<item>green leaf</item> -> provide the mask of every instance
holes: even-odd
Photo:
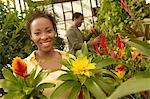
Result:
[[[5,95],[4,94],[3,99],[14,99],[14,94],[9,94],[9,93]]]
[[[108,66],[112,64],[113,64],[117,63],[111,58],[107,58],[107,59],[102,60],[98,63],[96,65],[96,69],[101,69],[106,66]]]
[[[130,46],[137,48],[139,51],[144,52],[142,53],[150,57],[150,44],[147,43],[142,41],[131,39],[131,41],[128,41],[127,44],[132,45]]]
[[[87,56],[88,58],[89,54],[86,42],[83,43],[85,44],[83,44],[81,49],[82,51],[83,56]]]
[[[94,63],[98,63],[102,60],[102,56],[98,55],[100,56],[95,57],[92,61]]]
[[[118,99],[116,98],[121,97],[135,93],[143,91],[150,90],[150,78],[140,78],[138,79],[134,78],[130,78],[130,79],[120,85],[113,93],[108,99]]]
[[[58,79],[62,80],[63,81],[69,80],[73,80],[77,81],[78,80],[76,76],[73,74],[68,72],[67,74],[63,74],[58,77]]]
[[[16,78],[10,70],[6,68],[3,68],[2,71],[3,75],[6,80],[9,80],[15,82],[18,80]]]
[[[68,97],[68,99],[76,99],[76,96],[77,98],[79,91],[80,93],[81,85],[79,83],[75,85],[72,89]]]
[[[55,87],[55,84],[51,83],[43,83],[39,85],[38,86],[36,89],[36,90],[40,90],[39,91],[46,88],[50,88]]]
[[[50,99],[58,99],[58,96],[59,98],[62,94],[62,92],[64,92],[73,87],[78,84],[77,83],[76,81],[64,81],[61,85],[57,87],[50,97]]]
[[[97,77],[93,78],[93,79],[100,87],[101,88],[102,88],[105,93],[110,94],[115,90],[115,86],[111,83],[107,83],[103,81],[103,78]]]
[[[34,68],[28,76],[27,74],[27,78],[26,76],[25,80],[28,87],[33,87],[33,80],[35,76],[36,72],[36,67],[35,70]]]
[[[87,79],[85,83],[84,84],[87,88],[96,98],[97,99],[99,99],[101,96],[101,99],[106,99],[106,96],[102,89],[91,79]]]
[[[67,59],[62,59],[60,60],[60,64],[61,64],[65,66],[69,69],[70,69],[71,65]]]
[[[78,50],[76,53],[76,57],[78,58],[79,57],[84,57],[83,52],[82,54],[82,50]]]
[[[106,69],[100,69],[95,72],[96,74],[97,72],[102,74],[106,74],[111,76],[115,78],[116,77],[115,74],[110,71]]]
[[[33,85],[34,87],[38,85],[44,78],[48,76],[49,72],[44,70],[41,70],[33,81]]]
[[[134,77],[137,78],[150,78],[150,70],[149,69],[144,71],[140,71],[136,73],[135,73]]]
[[[23,87],[23,92],[27,95],[31,94],[31,92],[35,89],[33,88],[27,87]]]
[[[86,87],[82,87],[84,97],[86,98],[84,99],[90,99],[90,95],[88,89]]]
[[[84,84],[87,79],[87,77],[85,76],[78,75],[78,78],[82,86]]]
[[[9,91],[9,93],[8,91],[6,95],[4,95],[3,99],[24,99],[22,98],[26,95],[22,92],[22,93],[19,91]]]
[[[18,80],[17,84],[21,85],[19,86],[22,87],[27,86],[25,82],[25,79],[23,77],[19,76],[17,76],[17,82]]]
[[[21,87],[17,84],[11,81],[4,79],[0,79],[0,88],[4,88],[6,90],[13,90],[11,91],[17,90],[21,90]]]

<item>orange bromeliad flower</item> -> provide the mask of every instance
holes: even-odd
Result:
[[[12,66],[13,72],[16,72],[14,73],[23,77],[26,77],[27,73],[27,66],[25,62],[19,57],[15,57],[12,62]]]
[[[132,54],[132,60],[134,61],[135,60],[137,56],[136,51],[133,51]]]
[[[117,77],[121,79],[122,78],[124,77],[125,73],[125,67],[121,65],[119,65],[115,67],[115,71],[114,72],[117,76]]]
[[[121,40],[119,36],[117,36],[118,49],[118,58],[121,59],[126,55],[124,54],[126,54],[124,49],[124,45]]]
[[[118,58],[121,59],[124,57],[125,57],[126,53],[124,49],[118,49]]]
[[[143,54],[141,52],[140,54],[140,58],[142,61],[143,57]]]

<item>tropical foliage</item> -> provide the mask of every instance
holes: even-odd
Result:
[[[3,68],[2,70],[4,77],[4,79],[0,79],[0,88],[2,88],[8,93],[3,96],[3,99],[29,99],[33,98],[34,99],[38,98],[43,99],[47,99],[47,97],[42,94],[42,90],[45,88],[55,87],[54,86],[56,85],[52,83],[41,83],[42,80],[49,75],[50,72],[45,70],[41,70],[38,74],[36,68],[33,69],[30,74],[27,74],[27,66],[25,62],[19,57],[15,57],[12,62],[12,69],[10,68]]]
[[[52,94],[50,98],[52,99],[56,99],[61,96],[62,92],[71,89],[68,99],[75,99],[78,97],[83,97],[86,99],[96,98],[97,99],[123,99],[121,98],[130,99],[148,99],[150,96],[150,75],[150,45],[145,41],[150,39],[149,24],[147,20],[150,16],[149,12],[150,4],[146,4],[144,0],[101,0],[101,6],[98,12],[96,28],[102,31],[99,36],[100,36],[101,40],[92,47],[94,48],[87,48],[86,44],[83,45],[81,50],[78,51],[75,56],[72,56],[62,60],[61,63],[68,68],[64,70],[66,73],[60,76],[58,79],[64,82],[59,86],[56,89]],[[21,58],[16,57],[11,66],[5,64],[10,64],[12,59],[16,56],[25,57],[34,50],[34,46],[27,35],[24,26],[25,21],[26,17],[24,15],[33,10],[38,4],[32,2],[28,2],[30,10],[25,13],[20,14],[16,11],[11,11],[9,7],[4,4],[0,0],[0,28],[0,69],[3,67],[2,71],[4,78],[0,80],[0,88],[4,88],[7,93],[4,97],[7,99],[14,98],[46,98],[42,93],[42,89],[50,87],[54,87],[55,85],[51,83],[40,84],[40,81],[50,73],[43,70],[36,75],[35,76],[36,68],[30,73],[32,74],[27,74],[26,70],[26,66],[23,62]],[[57,37],[58,42],[54,43],[55,47],[61,50],[63,49],[64,43],[61,38]],[[138,40],[137,41],[136,37],[140,37],[144,36],[143,42]],[[22,68],[19,67],[17,61],[18,61]],[[43,9],[45,4],[42,4]],[[3,68],[5,65],[8,68]],[[93,31],[94,34],[97,31]],[[0,74],[1,78],[3,78]]]
[[[84,44],[81,50],[78,51],[75,56],[68,57],[68,59],[64,59],[60,62],[67,67],[66,72],[65,74],[61,75],[58,79],[65,81],[59,86],[55,90],[50,98],[52,99],[56,99],[61,96],[61,92],[71,89],[70,94],[68,98],[71,99],[76,99],[77,96],[78,98],[82,92],[82,96],[86,99],[91,99],[92,97],[98,99],[101,97],[101,99],[116,99],[120,97],[129,98],[133,97],[137,99],[138,98],[146,97],[147,94],[146,90],[150,90],[150,86],[148,84],[150,81],[149,73],[150,73],[149,69],[150,65],[149,58],[145,58],[150,55],[150,53],[146,56],[138,56],[141,54],[136,54],[131,52],[134,50],[132,50],[128,47],[127,51],[123,46],[117,49],[118,53],[112,52],[108,49],[108,53],[101,53],[101,55],[88,52],[87,46],[88,45]],[[119,46],[123,42],[118,38]],[[143,92],[140,94],[135,94],[133,93],[138,93],[136,92]],[[141,47],[144,48],[146,47]]]
[[[28,12],[26,9],[24,12],[20,13],[14,8],[11,8],[2,1],[0,0],[0,79],[4,77],[3,76],[1,69],[6,66],[8,65],[6,64],[11,64],[12,59],[17,56],[24,58],[28,56],[32,51],[36,49],[35,45],[33,43],[30,39],[26,32],[27,32],[24,26],[25,26],[25,21],[28,16],[30,13],[32,11],[36,9],[38,5],[35,5],[32,1],[29,6],[30,6]],[[54,47],[60,50],[63,50],[65,45],[65,44],[62,38],[57,35],[56,39],[54,43]],[[3,94],[4,94],[4,92],[0,90],[0,93]],[[43,8],[44,10],[44,7]]]
[[[98,68],[96,68],[96,63],[93,62],[93,59],[88,52],[87,46],[85,43],[82,48],[82,50],[79,50],[76,55],[77,56],[72,56],[62,60],[61,61],[62,64],[67,67],[66,72],[66,73],[62,75],[57,79],[64,81],[61,85],[56,88],[56,89],[52,94],[50,98],[53,99],[58,99],[56,98],[61,97],[61,93],[60,92],[68,90],[68,88],[71,89],[70,95],[69,95],[68,99],[76,99],[81,92],[83,92],[84,97],[87,99],[91,98],[90,91],[96,98],[101,97],[101,99],[105,98],[106,96],[102,90],[99,88],[97,82],[93,79],[96,79],[94,75],[95,75],[96,72],[94,71]]]
[[[110,0],[101,0],[101,6],[99,10],[98,9],[98,14],[97,27],[107,34],[112,35],[115,33],[121,33],[126,35],[131,34],[133,34],[129,36],[136,37],[144,36],[146,39],[150,39],[149,36],[150,35],[149,31],[149,27],[143,20],[150,18],[149,10],[150,8],[150,4],[146,4],[145,0]]]
[[[30,13],[31,11],[35,10],[34,6],[32,7],[31,8],[28,12],[24,12],[20,13],[13,9],[13,8],[11,9],[1,1],[0,2],[0,12],[1,10],[0,17],[0,51],[0,69],[7,64],[10,64],[12,59],[16,56],[19,56],[23,58],[27,57],[32,51],[36,49],[35,45],[31,41],[29,37],[26,32],[27,32],[25,28],[25,23],[26,19]],[[58,49],[63,50],[65,45],[65,44],[62,38],[57,35],[57,36],[54,43],[54,47]],[[0,78],[2,78],[2,75],[0,75]],[[36,5],[35,7],[37,7]]]
[[[26,31],[24,27],[25,21],[25,17],[24,19],[23,14],[21,15],[16,11],[11,11],[12,9],[9,11],[9,7],[5,5],[2,1],[0,1],[1,7],[0,23],[1,28],[0,35],[0,66],[1,68],[7,64],[10,64],[12,59],[16,56],[25,57],[34,50],[34,46],[31,42],[31,41],[27,35],[26,36]]]

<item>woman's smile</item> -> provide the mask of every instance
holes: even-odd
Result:
[[[40,45],[45,48],[50,47],[51,43],[50,41],[45,41],[47,42],[41,42]]]

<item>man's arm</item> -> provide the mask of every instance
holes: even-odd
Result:
[[[84,39],[84,41],[88,42],[92,36],[93,34],[94,33],[89,33]]]

